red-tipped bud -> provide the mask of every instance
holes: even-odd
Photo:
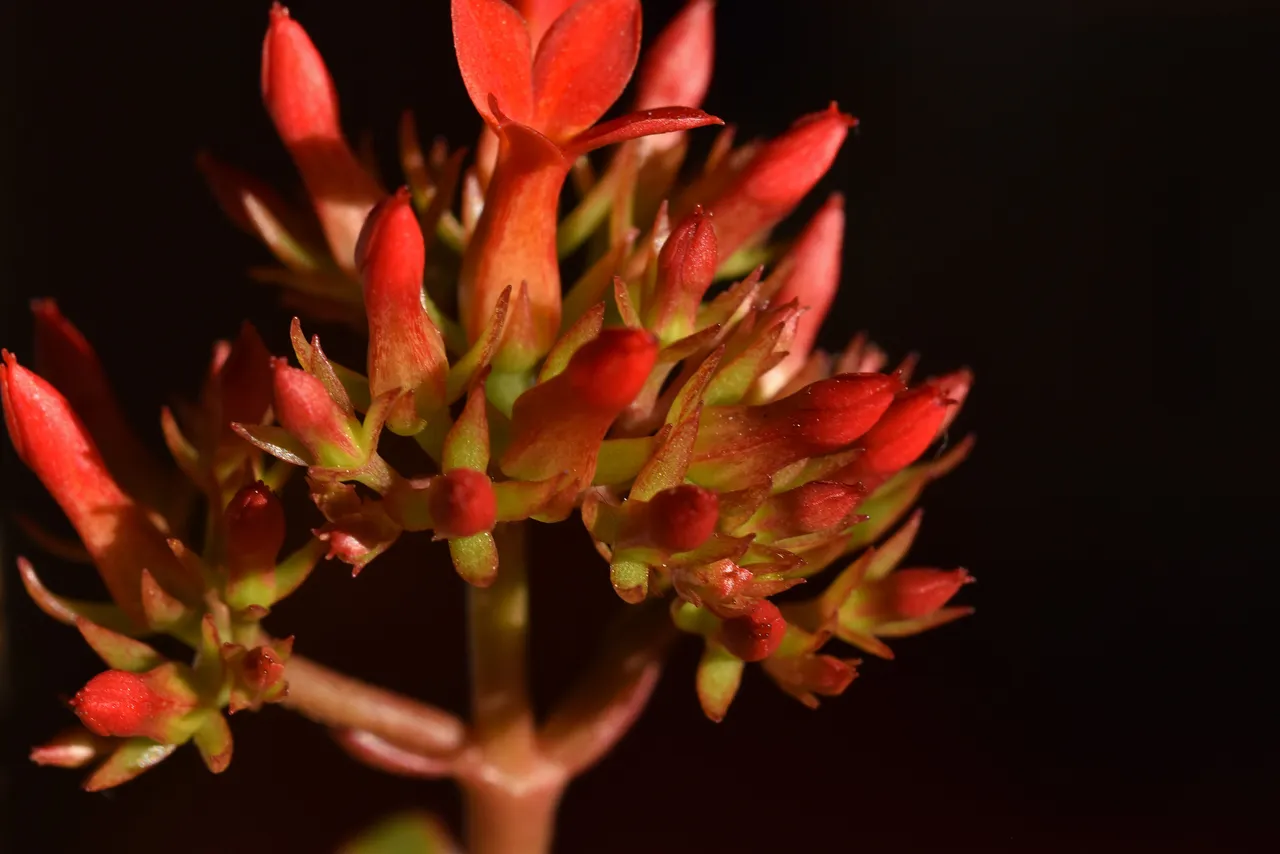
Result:
[[[690,0],[659,35],[648,50],[638,76],[635,109],[642,110],[674,105],[699,107],[704,99],[712,77],[714,54],[714,0]]]
[[[845,448],[867,432],[884,414],[903,387],[895,378],[881,374],[844,374],[816,382],[791,395],[762,406],[712,407],[704,411],[689,476],[694,482],[726,490],[741,489],[800,459],[827,454]],[[849,483],[844,477],[834,479]]]
[[[282,503],[268,487],[260,481],[239,490],[227,506],[225,513],[227,559],[229,572],[233,578],[252,572],[260,572],[273,566],[285,538],[285,517]]]
[[[63,394],[93,438],[112,474],[125,490],[156,509],[165,509],[168,490],[166,471],[143,445],[123,416],[97,355],[80,331],[61,314],[53,299],[41,299],[32,301],[31,308],[35,322],[35,362],[39,373]]]
[[[269,26],[263,45],[261,83],[265,104],[281,138],[300,171],[333,255],[343,270],[352,271],[355,242],[368,211],[383,194],[352,153],[341,130],[336,91],[325,64],[308,35],[278,2],[271,8]]]
[[[744,614],[725,620],[720,627],[719,640],[732,654],[746,662],[757,662],[768,658],[777,648],[783,639],[786,629],[786,622],[776,605],[766,600],[759,600]]]
[[[703,544],[714,532],[718,518],[719,502],[717,492],[698,486],[687,484],[670,488],[657,493],[650,503],[650,533],[655,543],[661,548],[676,552],[692,550]]]
[[[19,457],[31,468],[71,521],[117,604],[140,625],[146,624],[140,597],[141,569],[148,568],[165,589],[184,598],[199,597],[201,583],[179,563],[146,512],[124,494],[108,472],[92,439],[65,399],[48,382],[19,365],[13,355],[3,351],[3,363],[0,367],[0,391],[7,428]]]
[[[776,224],[789,213],[829,169],[851,126],[856,125],[856,119],[842,113],[833,104],[827,110],[805,116],[796,122],[789,131],[761,147],[730,187],[708,205],[716,216],[720,260],[724,261],[742,246]]]
[[[305,371],[291,367],[284,358],[272,359],[275,413],[278,423],[310,450],[321,464],[336,467],[345,467],[357,464],[361,456],[353,421],[329,395],[322,381]]]
[[[831,482],[815,481],[777,495],[771,502],[771,511],[777,514],[779,524],[791,535],[825,530],[846,521],[866,492],[854,486]]]
[[[783,426],[803,447],[807,455],[827,453],[845,447],[873,428],[889,410],[902,386],[895,378],[881,374],[845,374],[819,381],[788,397],[765,406],[765,418],[769,423]]]
[[[841,660],[829,655],[810,654],[771,658],[762,665],[770,677],[786,692],[812,709],[818,706],[818,696],[838,696],[846,690],[855,678],[857,660]]]
[[[658,344],[647,331],[632,329],[607,329],[575,352],[564,372],[530,389],[515,401],[512,418],[512,441],[501,460],[501,470],[510,477],[526,480],[542,480],[568,472],[588,481],[593,474],[599,446],[613,421],[636,397],[655,365]]]
[[[880,583],[876,605],[877,611],[883,616],[909,619],[927,616],[942,608],[971,577],[965,569],[946,571],[931,569],[904,569],[893,573]]]
[[[158,708],[162,702],[141,675],[112,669],[99,674],[89,681],[72,699],[71,705],[83,724],[92,732],[100,736],[132,737],[149,733]]]
[[[935,386],[926,385],[900,395],[861,440],[862,454],[834,478],[848,482],[864,478],[876,479],[891,475],[916,461],[936,438],[950,406],[947,400]]]
[[[648,324],[667,342],[689,335],[693,330],[698,306],[713,280],[717,266],[717,238],[711,215],[699,206],[674,229],[664,244],[658,258],[655,296],[648,313]]]
[[[842,195],[834,194],[812,219],[780,266],[783,283],[773,301],[780,305],[796,300],[804,311],[799,317],[787,358],[769,374],[779,387],[802,366],[811,352],[821,326],[831,306],[840,282],[842,248],[845,225]]]
[[[413,391],[394,407],[387,419],[387,426],[395,433],[411,434],[422,428],[422,418],[443,406],[448,365],[442,337],[422,304],[421,295],[425,261],[425,244],[407,187],[375,206],[365,224],[356,247],[356,264],[363,283],[364,302],[369,325],[368,372],[371,395],[375,398],[389,391]]]
[[[216,369],[213,391],[218,397],[220,412],[218,430],[226,430],[230,423],[260,424],[273,401],[271,354],[254,326],[246,321],[240,327],[239,334],[221,365]]]
[[[30,760],[37,765],[67,768],[82,768],[115,746],[109,741],[82,728],[76,727],[61,733],[45,744],[32,749],[29,756]]]
[[[430,491],[430,508],[437,538],[464,537],[492,529],[496,520],[496,499],[491,480],[485,473],[465,468],[458,468],[432,480]]]

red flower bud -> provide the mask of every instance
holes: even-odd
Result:
[[[718,518],[719,502],[717,493],[699,486],[684,484],[661,491],[654,496],[649,505],[651,537],[659,547],[673,552],[689,551],[703,544],[714,532]]]
[[[841,113],[833,103],[829,109],[802,117],[784,134],[761,147],[737,178],[719,197],[707,204],[716,217],[720,261],[724,261],[739,248],[783,219],[814,186],[830,167],[850,128],[857,124],[856,119]]]
[[[456,468],[431,481],[429,505],[437,538],[464,537],[492,529],[496,520],[496,499],[491,480],[485,473],[465,468]]]
[[[881,374],[845,374],[816,382],[792,395],[767,406],[765,418],[771,423],[790,425],[793,437],[801,442],[809,455],[831,452],[847,446],[877,425],[894,403],[893,396],[902,386],[895,378]]]
[[[653,42],[639,71],[635,108],[641,110],[673,105],[699,107],[704,99],[712,77],[714,54],[714,0],[690,0]]]
[[[125,491],[154,509],[167,511],[170,490],[168,471],[140,441],[121,411],[97,355],[79,330],[61,314],[53,299],[41,299],[32,301],[31,308],[35,322],[35,363],[40,374],[62,393],[87,429],[101,452],[109,470]]]
[[[723,621],[719,631],[718,639],[731,653],[744,661],[755,662],[765,660],[777,649],[785,634],[786,622],[776,605],[766,600],[758,600],[746,613]]]
[[[765,670],[783,690],[810,708],[818,707],[818,696],[838,696],[848,688],[856,676],[855,666],[860,662],[856,660],[841,660],[829,655],[809,654],[772,658],[762,664]]]
[[[213,390],[218,396],[220,411],[219,430],[226,430],[231,422],[259,425],[273,402],[271,354],[254,326],[246,321],[241,325],[238,336],[215,374]]]
[[[823,455],[849,446],[875,424],[890,406],[901,385],[895,378],[881,374],[844,374],[816,382],[791,395],[762,406],[736,406],[710,407],[704,411],[689,476],[692,481],[722,489],[739,489],[756,482],[788,464],[807,457]]]
[[[878,585],[877,610],[885,617],[894,616],[908,619],[926,616],[933,613],[944,606],[962,586],[973,579],[964,568],[948,571],[929,569],[904,569],[891,574]]]
[[[865,494],[864,490],[842,483],[815,481],[777,495],[770,502],[770,510],[777,515],[779,524],[786,529],[788,535],[815,532],[828,529],[846,520]]]
[[[935,439],[950,406],[937,387],[926,385],[899,396],[861,440],[863,451],[856,460],[834,475],[833,479],[852,482],[866,478],[876,480],[894,474],[917,460]]]
[[[161,701],[141,675],[113,669],[99,674],[89,681],[73,698],[71,705],[83,724],[92,732],[100,736],[129,737],[148,734]]]
[[[140,625],[146,624],[140,598],[141,570],[147,567],[166,590],[187,600],[200,597],[201,582],[179,563],[146,512],[121,490],[108,472],[92,439],[63,396],[42,378],[20,366],[12,355],[2,350],[4,364],[0,366],[0,388],[6,424],[19,458],[31,468],[71,521],[117,604]]]
[[[302,370],[291,367],[285,358],[272,359],[275,413],[278,423],[309,449],[320,463],[328,466],[341,467],[355,464],[361,456],[353,421],[329,395],[320,379]]]
[[[365,307],[369,325],[368,370],[370,393],[374,398],[393,390],[414,391],[414,395],[399,402],[388,416],[387,425],[394,433],[411,434],[421,428],[423,417],[444,405],[448,366],[442,337],[422,303],[421,293],[425,263],[425,246],[420,225],[411,204],[409,189],[403,188],[374,208],[365,224],[356,247],[356,264],[363,283]]]
[[[272,567],[283,544],[286,532],[284,511],[281,502],[265,484],[260,481],[239,490],[227,506],[225,513],[227,560],[232,579],[250,572],[259,572]]]
[[[272,648],[259,646],[250,650],[245,654],[241,667],[241,677],[248,688],[260,694],[264,693],[280,684],[284,677],[285,666],[279,655]]]
[[[308,35],[281,4],[275,3],[271,9],[269,25],[263,46],[261,84],[265,104],[281,138],[299,169],[336,262],[347,272],[354,271],[353,252],[357,237],[370,208],[384,195],[354,156],[341,130],[336,91],[325,64]]]
[[[656,289],[652,303],[648,308],[648,326],[653,329],[666,341],[676,340],[693,332],[697,309],[713,280],[717,265],[717,239],[711,216],[699,206],[674,229],[666,240],[658,257]]]
[[[840,282],[842,248],[845,225],[842,195],[834,194],[809,223],[778,269],[784,281],[772,302],[781,306],[796,299],[802,309],[786,359],[769,374],[769,382],[779,387],[803,365],[812,350],[820,328],[831,306]]]
[[[656,363],[657,345],[651,334],[639,329],[607,329],[576,351],[563,372],[523,393],[514,404],[511,429],[512,441],[501,460],[500,468],[507,476],[527,480],[542,480],[571,471],[583,482],[591,480],[599,447],[612,422],[638,394]]]

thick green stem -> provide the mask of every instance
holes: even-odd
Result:
[[[528,594],[523,523],[500,525],[494,532],[499,552],[499,568],[495,582],[488,588],[469,587],[469,645],[472,691],[472,729],[477,761],[460,779],[467,798],[467,820],[470,854],[543,854],[550,850],[556,809],[569,775],[540,755],[527,675]]]

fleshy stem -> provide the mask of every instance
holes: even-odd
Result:
[[[471,667],[473,735],[476,760],[463,768],[459,781],[465,792],[468,842],[470,854],[545,854],[551,847],[556,809],[570,776],[563,767],[547,760],[539,749],[529,690],[527,667],[527,642],[529,617],[524,524],[511,522],[494,530],[499,552],[499,571],[492,587],[468,589],[469,652]]]

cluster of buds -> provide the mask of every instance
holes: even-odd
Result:
[[[914,357],[889,372],[886,354],[861,336],[835,355],[814,348],[839,283],[844,217],[842,198],[833,195],[792,243],[774,243],[772,233],[824,176],[856,121],[833,105],[803,117],[776,139],[737,144],[732,126],[720,130],[704,163],[686,164],[689,131],[723,122],[699,109],[711,78],[714,0],[690,0],[639,64],[640,0],[451,0],[453,36],[462,79],[484,126],[472,159],[440,142],[423,154],[411,115],[400,126],[404,188],[388,192],[344,137],[333,83],[314,43],[282,6],[272,7],[262,57],[262,93],[269,113],[300,174],[309,205],[298,205],[204,153],[198,162],[231,220],[259,237],[282,265],[253,271],[316,321],[345,321],[369,334],[363,369],[335,364],[295,318],[291,335],[296,363],[270,356],[251,326],[217,349],[200,403],[163,416],[164,435],[186,483],[134,447],[91,350],[49,302],[37,303],[39,377],[6,353],[2,378],[6,419],[19,453],[65,510],[116,604],[75,603],[47,592],[24,564],[28,588],[49,614],[77,626],[113,669],[89,682],[72,704],[87,730],[37,751],[37,761],[76,765],[101,751],[103,739],[124,739],[90,783],[93,788],[119,782],[191,739],[216,771],[230,758],[230,737],[221,713],[280,699],[290,643],[273,641],[258,626],[268,608],[299,585],[322,555],[361,570],[397,541],[419,534],[446,540],[458,575],[485,587],[501,573],[493,531],[502,524],[563,521],[578,511],[609,572],[600,574],[627,603],[668,600],[675,625],[704,639],[697,693],[709,718],[724,716],[749,661],[806,704],[843,692],[857,662],[819,652],[832,639],[887,657],[884,642],[967,613],[944,605],[968,577],[964,571],[892,570],[915,532],[914,520],[877,551],[867,550],[907,515],[926,484],[961,462],[971,443],[928,458],[958,412],[973,379],[966,370],[913,383]],[[273,490],[300,466],[324,522],[298,551],[279,561],[285,524]],[[863,550],[816,601],[775,603],[772,598]],[[193,666],[164,661],[136,635],[170,633],[196,650]],[[202,495],[210,511],[199,556],[181,544],[191,497]],[[421,470],[405,474],[382,456],[386,432],[420,447]],[[632,112],[601,123],[640,64]],[[566,288],[561,262],[583,271]],[[560,211],[566,181],[579,202]]]

